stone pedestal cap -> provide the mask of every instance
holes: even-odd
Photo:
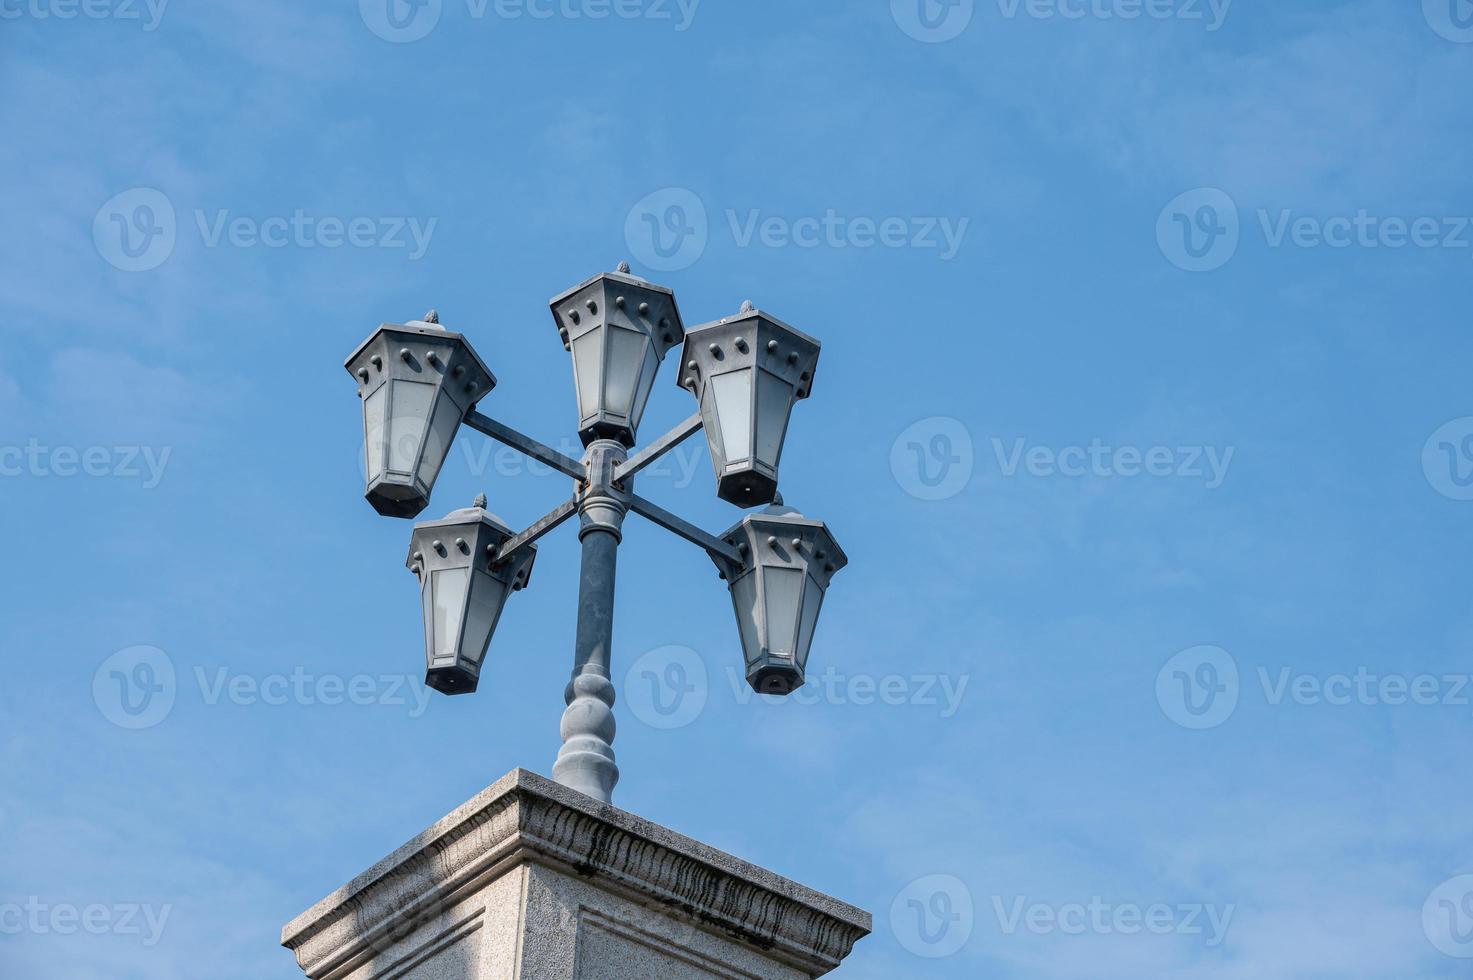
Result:
[[[281,937],[309,978],[323,976],[363,961],[525,861],[564,869],[645,905],[762,952],[814,977],[834,969],[873,927],[869,913],[530,772],[518,768],[285,926]]]

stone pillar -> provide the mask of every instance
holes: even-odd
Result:
[[[708,978],[799,980],[833,971],[872,926],[870,914],[522,769],[517,769],[283,928],[282,939],[309,978],[425,980],[701,980]]]

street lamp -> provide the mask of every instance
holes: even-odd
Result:
[[[735,566],[723,558],[714,558],[729,584],[745,657],[748,684],[758,693],[786,695],[804,684],[806,664],[823,598],[833,575],[849,561],[823,522],[806,518],[794,508],[784,507],[780,501],[756,514],[747,515],[723,536],[741,555],[744,563]]]
[[[363,404],[366,498],[380,515],[410,519],[423,511],[458,429],[475,403],[495,386],[496,379],[462,335],[444,330],[432,309],[423,320],[402,324],[382,324],[345,362],[346,369],[357,379]]]
[[[757,310],[747,301],[738,315],[695,328],[687,335],[679,384],[695,393],[699,403],[711,457],[718,481],[718,496],[743,508],[772,503],[778,489],[778,465],[794,401],[809,397],[820,349],[819,342],[780,320]]]
[[[518,534],[485,511],[485,501],[414,528],[408,563],[420,579],[429,686],[448,694],[472,693],[508,594],[525,586],[535,557],[534,542],[577,514],[580,523],[581,565],[573,676],[567,686],[554,779],[607,803],[619,775],[612,746],[616,728],[610,667],[617,553],[625,516],[630,510],[705,550],[730,584],[750,683],[764,693],[787,694],[802,684],[821,602],[832,576],[848,561],[825,525],[782,505],[777,493],[778,465],[793,401],[809,396],[819,342],[745,303],[738,315],[696,329],[687,338],[672,290],[635,277],[625,262],[614,272],[596,276],[550,301],[564,346],[572,355],[584,458],[574,459],[473,409],[496,381],[460,335],[445,332],[433,314],[406,325],[385,324],[347,360],[363,399],[369,502],[385,516],[414,516],[426,506],[446,454],[462,423],[568,476],[575,482],[573,496]],[[716,468],[719,496],[745,507],[778,502],[716,537],[633,492],[635,475],[704,427]],[[639,451],[631,452],[655,375],[667,351],[686,339],[684,379],[700,401],[700,410]]]
[[[509,593],[526,587],[536,555],[536,545],[527,543],[504,555],[501,549],[516,535],[486,508],[486,496],[480,495],[472,507],[455,511],[442,520],[419,523],[414,527],[407,565],[420,581],[427,664],[426,685],[447,695],[471,694],[476,690],[485,654]]]
[[[582,440],[586,446],[598,438],[614,439],[631,448],[660,362],[685,333],[672,290],[619,271],[597,275],[549,301],[564,347],[572,353]]]

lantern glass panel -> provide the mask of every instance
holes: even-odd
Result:
[[[461,645],[461,657],[468,662],[479,666],[484,657],[504,598],[505,588],[488,575],[477,572],[475,576],[474,591],[466,619],[465,633]]]
[[[448,454],[448,449],[454,439],[462,420],[462,412],[450,398],[441,398],[436,408],[433,422],[430,431],[430,441],[424,458],[422,478],[426,486],[431,486],[436,482],[440,470]]]
[[[756,581],[757,575],[750,572],[732,584],[731,589],[743,648],[749,661],[756,660],[761,654],[761,649],[757,626],[758,610]]]
[[[751,456],[751,438],[750,417],[752,409],[751,388],[751,372],[746,369],[715,376],[711,380],[717,416],[727,467]]]
[[[470,568],[452,568],[437,570],[432,573],[434,650],[435,659],[454,659],[458,652],[456,646],[469,585]]]
[[[805,575],[801,570],[781,567],[769,567],[762,570],[764,578],[768,649],[771,655],[793,658],[798,621],[798,616]]]
[[[781,378],[765,371],[758,371],[758,395],[756,409],[756,457],[760,461],[776,469],[778,463],[793,402],[793,387]]]
[[[637,385],[641,379],[638,373],[645,364],[645,349],[649,342],[642,333],[619,328],[610,324],[604,328],[607,335],[607,363],[605,369],[606,388],[604,410],[630,419]]]
[[[601,343],[600,332],[595,330],[584,334],[573,340],[574,365],[580,414],[585,418],[594,415],[598,410],[598,395],[601,378]]]
[[[427,428],[436,390],[436,385],[420,382],[392,381],[392,389],[388,468],[392,472],[405,475],[413,475]]]
[[[365,439],[365,461],[367,478],[370,482],[382,474],[384,463],[384,441],[387,434],[384,427],[385,417],[385,405],[387,397],[387,385],[381,385],[366,398],[364,405]]]
[[[659,361],[654,344],[646,341],[644,359],[640,375],[638,387],[630,419],[631,425],[637,426],[647,403],[650,390],[659,368]]]
[[[803,652],[804,661],[806,659],[806,651],[809,650],[823,599],[824,591],[812,576],[805,575],[805,588],[799,629],[798,650]]]

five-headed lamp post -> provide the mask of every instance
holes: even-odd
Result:
[[[685,331],[673,292],[635,276],[623,262],[616,272],[600,274],[552,299],[550,307],[565,349],[571,351],[584,456],[578,461],[475,410],[497,380],[462,335],[444,330],[433,310],[424,320],[382,325],[346,360],[363,402],[367,499],[382,516],[412,518],[424,510],[459,428],[467,425],[573,478],[575,495],[519,534],[487,511],[484,494],[471,507],[414,527],[408,561],[421,586],[428,685],[448,695],[473,693],[506,597],[528,584],[538,539],[577,514],[582,553],[573,675],[565,691],[562,745],[553,769],[555,780],[608,803],[619,775],[612,746],[615,730],[611,653],[617,552],[625,516],[631,510],[702,548],[714,561],[732,596],[750,684],[760,693],[787,694],[802,685],[817,618],[829,581],[848,560],[824,524],[783,505],[777,491],[779,463],[792,406],[810,394],[820,346],[816,340],[745,302],[738,314]],[[744,508],[760,508],[717,537],[632,492],[636,474],[701,429],[705,432],[721,498]],[[636,433],[661,361],[681,344],[678,384],[698,398],[698,412],[637,452]]]

